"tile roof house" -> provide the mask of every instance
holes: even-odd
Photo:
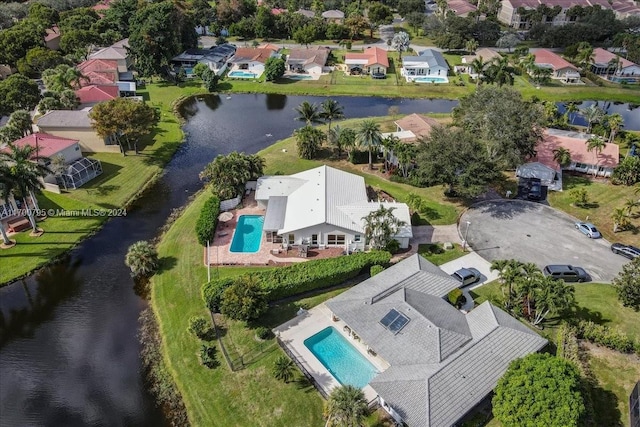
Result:
[[[112,138],[103,138],[98,135],[92,126],[91,120],[89,117],[90,108],[86,108],[81,110],[56,110],[50,111],[39,118],[36,124],[41,131],[54,136],[76,140],[78,139],[82,152],[120,152],[119,144]]]
[[[345,16],[344,12],[343,12],[339,10],[329,10],[325,11],[321,14],[322,18],[326,20],[327,21],[341,23],[344,21]]]
[[[465,0],[447,0],[447,6],[449,10],[453,11],[456,16],[463,17],[468,17],[469,13],[477,11],[477,7],[470,3]]]
[[[221,45],[215,46],[205,49],[189,49],[171,59],[171,64],[175,67],[181,67],[185,68],[188,77],[193,77],[193,67],[200,62],[206,65],[219,76],[223,74],[226,70],[230,59],[236,52],[235,46],[227,43]]]
[[[237,48],[234,54],[229,61],[232,65],[232,70],[240,70],[249,72],[254,74],[256,78],[260,77],[264,71],[264,66],[268,58],[279,56],[278,54],[271,49],[267,48]]]
[[[115,85],[119,79],[118,64],[116,60],[94,59],[89,59],[77,65],[76,67],[87,79],[81,80],[81,86],[86,86],[94,84],[109,85]]]
[[[369,47],[361,53],[355,53],[349,52],[345,54],[345,64],[346,64],[350,74],[361,74],[386,75],[389,65],[389,61],[387,55],[387,51],[378,47]]]
[[[52,50],[59,50],[60,46],[60,38],[61,36],[60,29],[55,25],[45,30],[44,42],[46,47]]]
[[[577,67],[573,65],[557,54],[546,49],[538,49],[532,53],[535,57],[535,65],[542,68],[547,68],[552,70],[551,78],[566,83],[581,83],[580,74]]]
[[[80,105],[82,108],[94,105],[98,103],[111,100],[119,97],[119,90],[118,86],[106,85],[87,85],[75,91],[76,96],[79,98]]]
[[[302,15],[308,18],[314,18],[315,16],[315,12],[305,9],[300,9],[293,13],[296,13]]]
[[[640,80],[640,65],[636,64],[605,49],[601,48],[595,48],[593,53],[594,55],[590,66],[593,73],[605,76],[613,81],[621,81],[611,77],[630,77]]]
[[[355,334],[366,347],[390,365],[370,381],[369,385],[377,394],[380,405],[398,422],[409,426],[436,427],[455,425],[478,404],[490,394],[513,360],[541,350],[548,344],[546,340],[511,316],[487,301],[466,314],[456,309],[444,299],[450,291],[458,288],[459,283],[433,264],[416,254],[389,268],[326,302],[326,307]]]
[[[399,142],[415,144],[420,137],[425,137],[429,135],[434,127],[442,125],[436,119],[414,113],[402,118],[394,122],[397,129],[395,132],[385,133],[382,134],[383,137],[394,136],[401,141]],[[399,159],[391,148],[390,149],[385,151],[384,155],[385,159],[385,170],[393,169],[399,165]]]
[[[89,55],[89,59],[95,59],[111,61],[116,61],[118,72],[125,73],[129,71],[132,64],[132,60],[123,42],[122,44],[115,45],[103,48]],[[128,39],[127,39],[126,46],[128,46]]]
[[[403,203],[381,202],[369,202],[364,179],[360,176],[326,166],[321,166],[316,168],[287,176],[265,176],[258,179],[255,196],[258,205],[266,210],[263,229],[267,235],[267,240],[276,242],[280,239],[289,244],[306,244],[323,247],[342,247],[348,252],[365,249],[365,232],[362,218],[380,207],[394,208],[393,215],[404,223],[394,237],[400,244],[401,249],[408,247],[412,232],[408,206]]]
[[[607,177],[611,175],[614,169],[619,163],[619,145],[612,143],[607,143],[601,153],[597,154],[595,150],[590,152],[587,149],[587,141],[591,135],[581,133],[548,128],[543,132],[543,140],[536,146],[537,154],[532,160],[543,164],[556,170],[559,170],[559,166],[553,158],[553,150],[560,147],[566,148],[570,152],[571,158],[571,164],[564,169],[578,172]]]
[[[447,82],[448,80],[446,77],[449,70],[449,67],[444,57],[441,52],[431,49],[426,49],[417,56],[406,56],[402,58],[402,74],[408,82],[415,81],[420,82],[421,78],[433,76],[442,76]]]
[[[321,74],[328,58],[330,51],[329,49],[319,46],[314,46],[304,49],[291,49],[286,61],[287,69],[296,72],[305,72],[311,74]]]
[[[455,71],[461,73],[466,73],[471,75],[474,79],[476,75],[475,70],[473,70],[470,65],[475,60],[480,58],[485,64],[497,58],[501,58],[502,57],[500,53],[492,49],[488,48],[480,48],[476,50],[475,55],[468,55],[462,56],[461,61],[462,65],[455,65]]]

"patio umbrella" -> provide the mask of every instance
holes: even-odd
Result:
[[[229,212],[224,212],[220,214],[218,218],[220,222],[226,222],[232,219],[233,217],[233,213]]]

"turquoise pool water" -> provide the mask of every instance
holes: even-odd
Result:
[[[233,71],[228,74],[229,77],[240,78],[255,78],[256,74],[250,72],[240,71]]]
[[[230,248],[230,252],[249,253],[256,253],[260,248],[262,236],[264,217],[257,215],[241,215],[238,220],[232,242]]]
[[[368,384],[370,380],[378,374],[376,368],[333,327],[330,326],[310,337],[305,340],[304,344],[311,352],[336,379],[342,385],[350,385],[361,388]]]
[[[448,83],[448,79],[445,77],[419,77],[414,80],[415,82],[424,83]]]

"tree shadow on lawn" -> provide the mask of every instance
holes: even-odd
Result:
[[[519,201],[512,201],[510,202],[498,201],[496,202],[487,202],[475,208],[484,214],[489,214],[492,218],[503,219],[512,219],[521,214],[532,211],[539,210],[538,203]]]
[[[613,392],[604,389],[594,381],[588,383],[587,387],[590,393],[593,402],[594,424],[600,426],[622,427],[624,424],[622,420],[622,414],[618,407],[619,399]]]
[[[564,171],[563,176],[563,184],[564,190],[570,190],[579,186],[589,186],[592,184],[592,180],[588,177],[580,175],[575,175]]]
[[[148,166],[155,166],[162,167],[168,162],[178,149],[182,142],[178,141],[173,141],[171,142],[166,142],[156,149],[151,153],[139,153],[139,156],[144,157],[143,163]]]

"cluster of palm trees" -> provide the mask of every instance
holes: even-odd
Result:
[[[480,81],[490,84],[495,84],[500,87],[504,85],[514,85],[514,75],[515,69],[511,65],[507,56],[497,57],[490,61],[484,61],[481,55],[470,63],[471,69],[477,74],[476,85],[479,85]]]
[[[534,263],[524,263],[511,259],[509,260],[496,260],[491,265],[491,270],[499,271],[499,279],[505,308],[512,313],[525,317],[532,325],[536,326],[543,322],[549,315],[557,315],[571,308],[575,301],[574,288],[565,284],[562,280],[558,280],[544,275]]]

